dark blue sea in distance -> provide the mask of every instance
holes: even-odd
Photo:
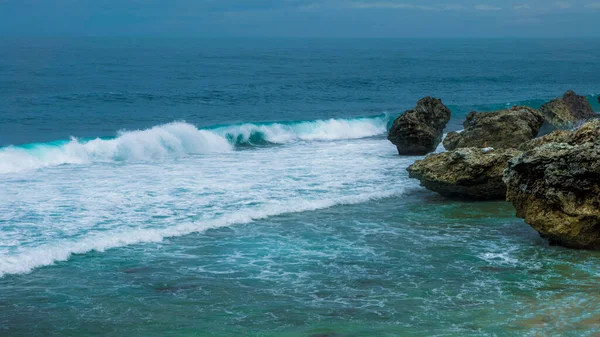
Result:
[[[600,39],[401,40],[397,39],[255,39],[1,38],[0,49],[0,336],[518,336],[597,336],[600,332],[600,253],[552,247],[519,218],[510,204],[502,202],[471,203],[447,200],[424,189],[408,177],[405,168],[421,157],[400,157],[384,136],[393,119],[428,94],[442,99],[454,113],[447,130],[459,130],[467,112],[496,110],[519,104],[537,107],[571,89],[586,97],[600,112]]]

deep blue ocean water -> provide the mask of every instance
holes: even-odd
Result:
[[[80,38],[20,39],[2,38],[0,42],[0,336],[592,336],[600,334],[600,253],[552,247],[513,213],[512,205],[501,202],[471,203],[446,200],[422,188],[407,176],[405,168],[420,157],[400,157],[384,136],[392,119],[427,94],[442,98],[454,113],[447,130],[459,130],[465,115],[471,110],[489,111],[517,104],[536,107],[570,89],[586,96],[599,112],[600,39],[501,40],[289,39],[170,39]]]

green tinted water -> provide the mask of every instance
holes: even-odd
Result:
[[[446,201],[423,190],[412,190],[407,196],[310,212],[279,216],[254,223],[210,230],[204,233],[169,239],[157,244],[147,244],[76,256],[69,261],[36,270],[26,275],[10,275],[0,280],[1,326],[13,336],[417,336],[591,336],[600,333],[600,292],[599,253],[551,247],[523,222],[514,218],[512,206],[506,203],[467,203]]]

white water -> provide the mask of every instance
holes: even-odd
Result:
[[[388,117],[382,117],[371,118],[339,119],[319,120],[285,124],[281,123],[265,124],[244,124],[218,128],[213,131],[221,135],[228,135],[243,142],[249,142],[252,134],[258,132],[262,134],[265,140],[271,143],[282,144],[298,141],[324,141],[365,138],[382,134],[387,131],[387,125]]]
[[[159,161],[134,162],[130,161],[109,161],[86,165],[63,165],[31,171],[22,171],[0,176],[0,256],[0,275],[29,272],[33,269],[69,259],[72,255],[161,240],[217,227],[246,223],[281,214],[314,210],[342,204],[352,204],[374,199],[400,195],[408,188],[416,187],[416,183],[407,179],[405,169],[415,158],[397,157],[395,148],[383,137],[327,142],[293,142],[284,146],[257,148],[246,151],[209,151],[193,156],[168,156]],[[112,141],[132,144],[128,137],[144,138],[150,131],[128,133]],[[146,150],[152,142],[137,141]]]
[[[301,141],[325,141],[362,138],[379,135],[386,132],[387,116],[369,118],[320,120],[294,123],[252,124],[233,125],[214,129],[199,129],[188,123],[176,122],[158,126],[145,130],[120,132],[115,139],[98,139],[84,141],[73,138],[69,142],[56,143],[33,144],[28,147],[10,147],[0,148],[0,174],[12,173],[68,164],[87,165],[100,162],[129,161],[156,161],[174,157],[183,157],[191,155],[228,152],[232,151],[237,143],[250,143],[252,136],[258,133],[262,140],[269,143],[283,144]]]
[[[109,140],[97,139],[89,141],[81,141],[74,138],[68,143],[59,145],[47,144],[36,144],[32,148],[10,147],[0,149],[0,174],[9,173],[67,164],[89,164],[94,162],[127,161],[144,161],[159,160],[169,156],[174,157],[195,154],[232,151],[233,147],[226,139],[210,131],[198,129],[190,124],[178,122],[159,126],[147,130],[137,131],[121,132],[118,137]]]
[[[95,251],[103,252],[107,249],[141,243],[159,242],[166,238],[185,235],[197,232],[201,232],[207,229],[239,224],[243,224],[273,216],[285,214],[317,210],[339,205],[355,204],[372,200],[399,195],[403,189],[393,191],[340,197],[336,199],[326,199],[309,201],[300,199],[283,202],[273,201],[267,206],[261,208],[235,212],[213,220],[175,224],[169,227],[153,229],[149,228],[139,228],[111,231],[99,234],[93,234],[78,240],[65,239],[35,247],[13,255],[9,253],[0,260],[0,277],[5,274],[26,273],[30,272],[33,268],[54,264],[55,262],[68,260],[74,254],[80,254]]]

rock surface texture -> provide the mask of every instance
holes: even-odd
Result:
[[[504,200],[506,195],[506,186],[503,180],[503,174],[508,161],[514,157],[520,155],[521,151],[513,149],[501,149],[461,148],[456,150],[430,155],[424,159],[416,162],[407,169],[411,178],[415,178],[421,181],[421,185],[432,191],[436,192],[443,196],[454,198],[460,198],[476,200]]]
[[[590,104],[584,96],[579,96],[574,92],[569,90],[560,98],[551,101],[543,105],[540,110],[544,117],[546,124],[552,128],[569,129],[575,126],[579,123],[584,122],[590,119],[599,117],[593,110]]]
[[[448,134],[444,141],[444,147],[448,150],[453,150],[458,148],[475,147],[481,148],[489,146],[498,149],[505,148],[516,148],[536,137],[543,123],[543,119],[541,113],[533,108],[518,106],[504,110],[493,112],[470,112],[464,124],[464,130],[461,132],[452,132]]]
[[[429,97],[425,97],[418,102],[415,109],[407,111],[395,120],[388,134],[388,139],[397,147],[399,155],[424,155],[434,151],[441,142],[443,135],[443,130],[450,119],[451,113],[449,109],[444,105],[440,99]]]
[[[538,138],[534,139],[522,144],[519,148],[520,150],[527,151],[543,145],[549,143],[563,143],[568,142],[571,136],[571,132],[566,131],[562,130],[555,130],[553,132]]]
[[[504,177],[507,187],[507,199],[512,202],[517,211],[517,216],[522,218],[543,236],[552,242],[566,247],[588,249],[600,249],[600,121],[595,120],[585,124],[582,128],[572,133],[566,141],[546,144],[535,148],[510,161]]]

